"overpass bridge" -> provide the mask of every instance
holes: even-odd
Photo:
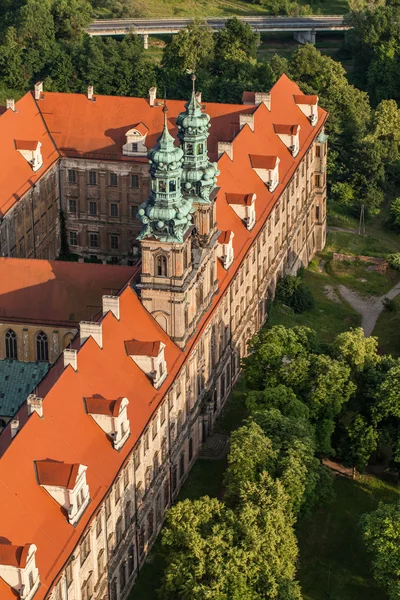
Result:
[[[321,16],[313,15],[301,17],[273,16],[238,17],[241,21],[250,25],[256,32],[293,32],[295,40],[301,43],[315,43],[316,33],[326,31],[344,31],[350,28],[343,16],[331,15]],[[124,19],[96,20],[91,23],[87,30],[90,36],[115,36],[133,33],[144,36],[144,47],[148,49],[148,35],[156,35],[175,34],[186,27],[194,19],[182,18],[174,18],[170,19]],[[224,27],[228,18],[209,18],[205,20],[215,32]]]

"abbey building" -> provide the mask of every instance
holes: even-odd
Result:
[[[51,264],[65,235],[70,251],[88,259],[135,265],[119,289],[103,287],[101,305],[68,331],[68,343],[48,371],[0,434],[0,472],[2,508],[0,519],[0,598],[31,600],[125,600],[177,494],[235,383],[249,339],[263,325],[278,278],[303,266],[325,245],[327,136],[323,133],[326,116],[315,96],[306,96],[284,75],[268,93],[245,93],[242,105],[203,104],[194,87],[189,102],[157,101],[155,89],[148,99],[95,97],[92,90],[86,95],[45,93],[40,87],[0,115],[0,125],[14,169],[0,174],[1,252],[18,267],[16,256],[36,257],[32,265]],[[33,315],[26,290],[26,312]],[[33,267],[31,286],[36,291],[34,279],[37,267]]]

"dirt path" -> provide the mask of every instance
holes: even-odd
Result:
[[[398,283],[388,292],[380,297],[372,296],[368,298],[364,298],[355,292],[343,285],[339,285],[338,289],[341,295],[362,317],[362,321],[361,325],[364,331],[364,335],[367,337],[371,335],[376,324],[378,318],[384,307],[382,302],[384,298],[394,299],[400,292],[400,283]]]
[[[328,226],[327,229],[329,231],[349,233],[354,233],[359,234],[358,229],[345,228],[343,227]]]

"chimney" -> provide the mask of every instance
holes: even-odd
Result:
[[[195,91],[195,96],[198,102],[201,104],[202,98],[202,92],[198,91],[196,93]]]
[[[88,86],[87,93],[88,100],[92,100],[93,99],[94,91],[94,86]]]
[[[19,430],[19,417],[17,417],[11,421],[11,439],[15,437]]]
[[[43,399],[39,397],[34,394],[30,394],[27,399],[28,410],[28,414],[30,415],[34,412],[35,412],[40,416],[38,417],[43,417]]]
[[[269,111],[271,111],[271,93],[269,92],[256,92],[255,95],[255,104],[259,105],[263,102],[266,106]]]
[[[7,110],[10,109],[14,112],[16,112],[15,107],[15,100],[13,99],[7,99],[6,102],[6,106]]]
[[[157,88],[155,87],[151,87],[149,90],[149,102],[152,107],[155,105]]]
[[[218,158],[220,158],[223,153],[226,152],[226,153],[233,162],[233,143],[231,142],[218,142]]]
[[[240,129],[242,129],[247,123],[253,132],[254,130],[254,114],[241,114],[239,115],[239,119]]]
[[[102,298],[103,312],[103,314],[108,312],[109,310],[113,313],[117,320],[121,319],[120,318],[120,313],[119,296],[104,295]]]
[[[43,92],[43,82],[41,81],[39,82],[37,82],[34,86],[34,94],[35,100],[40,100],[41,93]]]
[[[75,349],[66,348],[63,352],[64,368],[65,368],[69,365],[71,365],[74,370],[77,371],[77,350]]]
[[[81,321],[80,324],[80,339],[81,345],[91,336],[102,349],[102,323],[94,322],[89,322]]]

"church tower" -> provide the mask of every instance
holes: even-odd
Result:
[[[190,100],[185,105],[186,110],[179,115],[176,122],[179,138],[183,152],[183,170],[182,179],[184,196],[191,199],[195,209],[194,220],[197,235],[200,243],[207,244],[215,231],[216,224],[215,211],[215,204],[211,195],[215,189],[219,172],[216,164],[209,161],[207,146],[207,139],[209,135],[210,121],[209,115],[203,112],[203,108],[196,96],[195,87],[196,76],[192,74],[193,89]]]
[[[214,187],[217,170],[208,160],[206,144],[208,135],[209,117],[202,112],[193,92],[191,101],[186,104],[186,111],[178,116],[180,134],[184,136],[183,149],[175,146],[174,139],[168,131],[167,106],[163,106],[164,118],[164,128],[155,148],[151,149],[148,154],[151,180],[151,194],[141,206],[137,214],[143,226],[138,238],[141,242],[142,252],[141,300],[143,304],[179,347],[184,348],[188,340],[195,331],[200,320],[208,309],[217,290],[216,251],[218,233],[215,224],[215,209],[211,194]],[[198,121],[193,137],[194,153],[194,162],[185,160],[185,151],[190,149],[186,138],[192,128],[192,121],[185,121],[185,117],[191,110],[190,116]],[[191,222],[196,214],[196,224]],[[193,96],[197,104],[193,106]]]

